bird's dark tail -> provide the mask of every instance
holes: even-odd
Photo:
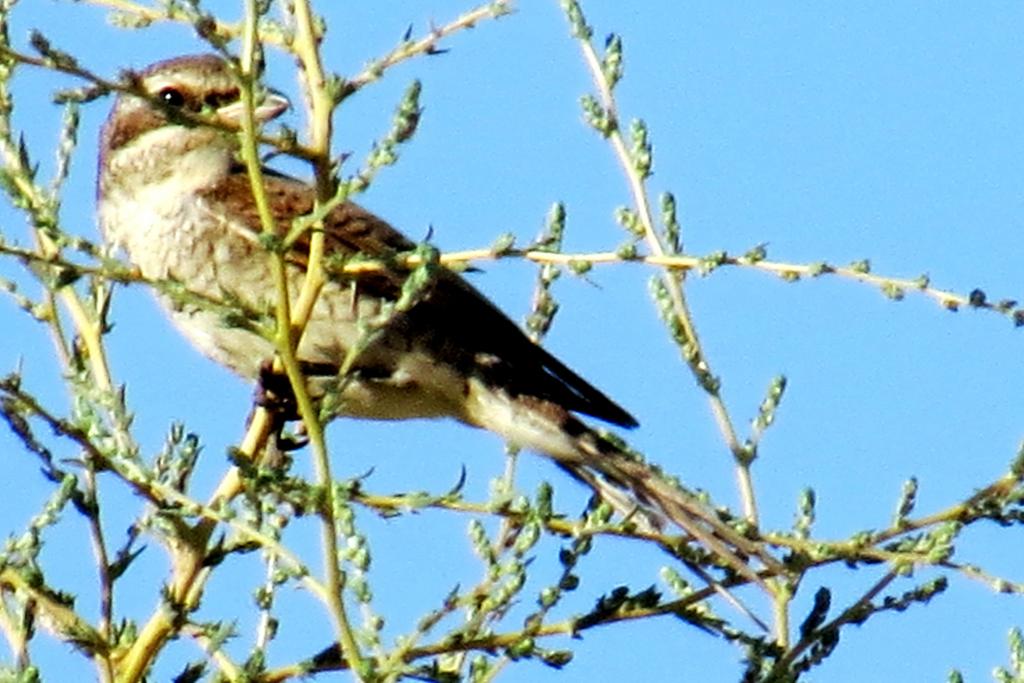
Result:
[[[621,515],[635,522],[642,531],[660,532],[670,525],[676,526],[737,575],[755,583],[765,584],[758,572],[763,569],[776,574],[784,569],[779,561],[723,520],[715,511],[656,467],[645,462],[622,445],[592,429],[559,405],[527,396],[512,397],[499,390],[471,383],[464,420],[499,434],[513,444],[548,456],[573,477],[589,486]]]

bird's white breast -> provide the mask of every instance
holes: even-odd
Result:
[[[201,191],[213,185],[227,173],[231,160],[230,151],[220,146],[205,145],[174,154],[181,127],[164,127],[147,133],[109,156],[98,207],[99,221],[109,243],[124,248],[132,262],[147,279],[159,281],[171,280],[187,284],[188,291],[215,301],[236,298],[257,313],[270,308],[272,303],[265,300],[270,274],[265,251],[239,226],[232,227],[230,217],[218,213],[202,198]],[[210,307],[185,303],[174,304],[166,297],[160,297],[180,330],[205,354],[247,376],[255,376],[261,361],[272,355],[272,345],[250,331],[226,326],[222,315]]]
[[[232,162],[232,149],[221,145],[183,145],[183,129],[172,125],[145,134],[109,156],[99,204],[100,221],[108,241],[125,249],[131,260],[149,280],[178,282],[197,295],[229,306],[210,305],[197,301],[176,302],[166,296],[160,297],[173,322],[203,354],[247,377],[257,377],[260,365],[274,355],[273,344],[248,329],[230,325],[224,312],[238,302],[250,313],[261,314],[267,329],[271,329],[277,291],[269,254],[258,241],[259,228],[242,222],[250,215],[228,215],[230,204],[210,199],[209,189],[225,178]],[[453,414],[457,402],[448,395],[461,396],[462,381],[453,370],[426,354],[411,350],[411,339],[392,349],[377,349],[384,355],[379,364],[390,366],[392,375],[348,384],[343,411],[364,417],[397,418]],[[353,283],[331,281],[325,284],[297,349],[300,360],[339,366],[353,347],[381,320],[383,301],[361,293]],[[294,265],[285,269],[292,301],[303,287],[304,270]],[[238,198],[238,206],[245,206],[247,198]]]

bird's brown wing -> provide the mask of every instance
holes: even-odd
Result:
[[[620,426],[631,427],[638,425],[634,417],[526,336],[515,323],[456,273],[440,266],[429,282],[417,292],[413,304],[396,313],[388,324],[391,340],[397,330],[413,344],[469,377],[473,376],[513,396],[530,396],[559,405],[569,411],[586,414]],[[397,302],[410,269],[391,259],[397,254],[415,249],[415,244],[386,222],[353,203],[344,203],[333,210],[323,221],[327,257],[359,255],[383,261],[388,267],[352,275],[362,296],[374,296]],[[312,211],[314,194],[306,183],[269,171],[265,178],[266,191],[283,235],[291,226],[292,219]],[[228,208],[248,216],[248,225],[259,225],[245,173],[237,173],[209,192],[214,200],[239,204]],[[309,240],[299,240],[289,260],[305,266]]]

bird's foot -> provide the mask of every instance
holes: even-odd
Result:
[[[257,385],[255,391],[254,404],[268,411],[271,417],[271,431],[274,448],[281,452],[289,452],[303,448],[309,441],[304,424],[300,423],[293,433],[286,433],[285,428],[288,422],[300,420],[296,398],[286,375],[274,371],[271,361],[264,361],[260,367]]]

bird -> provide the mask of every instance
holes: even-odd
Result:
[[[623,516],[657,528],[672,522],[750,580],[759,578],[748,566],[754,556],[769,565],[772,559],[688,492],[585,421],[583,415],[623,429],[638,426],[636,418],[534,341],[461,275],[440,265],[409,295],[405,285],[413,269],[394,257],[418,246],[384,220],[349,200],[323,216],[322,227],[327,257],[367,257],[380,260],[384,268],[356,274],[335,273],[324,285],[295,351],[312,384],[344,374],[344,381],[335,383],[337,415],[370,419],[449,418],[495,433],[512,445],[547,456],[574,478],[590,486]],[[105,242],[122,251],[148,281],[173,281],[199,299],[226,302],[251,312],[272,311],[277,293],[247,168],[240,160],[237,129],[243,113],[238,79],[223,56],[201,53],[166,59],[131,75],[132,88],[119,94],[101,131],[97,187],[98,220]],[[193,301],[157,294],[174,324],[199,351],[245,378],[258,380],[275,346],[247,325],[226,323],[224,312]],[[314,210],[316,194],[313,184],[267,168],[261,173],[270,213],[282,236],[290,230],[293,220]],[[309,261],[309,239],[298,239],[285,255],[286,275],[292,295],[299,290]],[[289,105],[284,97],[268,90],[253,110],[261,125],[281,115]]]

